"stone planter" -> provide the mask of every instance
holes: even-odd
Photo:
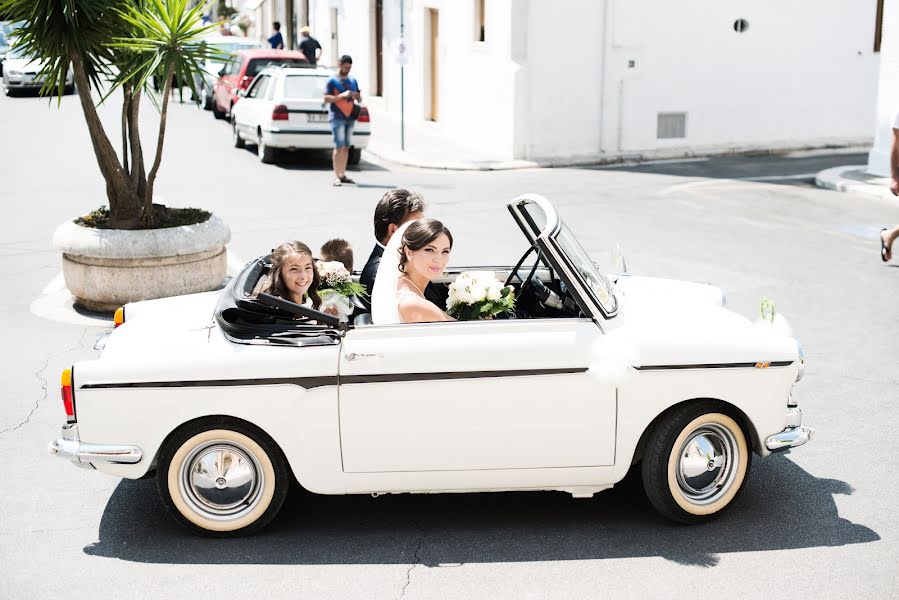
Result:
[[[69,221],[61,225],[54,233],[52,244],[63,253],[63,272],[66,286],[75,298],[76,304],[93,311],[111,311],[128,302],[207,291],[220,287],[226,275],[227,263],[226,245],[230,240],[230,228],[213,214],[209,220],[194,225],[150,230],[118,230],[86,228]]]

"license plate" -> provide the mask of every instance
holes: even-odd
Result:
[[[328,122],[328,117],[327,113],[310,113],[306,116],[308,116],[308,122]]]

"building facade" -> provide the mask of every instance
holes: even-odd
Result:
[[[874,122],[880,54],[875,48],[880,0],[808,0],[784,3],[776,0],[694,0],[688,3],[663,0],[263,0],[254,7],[257,26],[270,27],[271,20],[310,26],[323,47],[323,63],[333,64],[342,53],[354,56],[354,72],[366,96],[380,97],[384,110],[396,116],[400,110],[400,66],[396,55],[402,21],[409,59],[403,68],[405,121],[409,127],[423,127],[455,147],[489,154],[499,160],[592,160],[628,156],[661,157],[755,149],[797,148],[869,143]]]

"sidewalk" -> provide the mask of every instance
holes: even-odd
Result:
[[[409,118],[405,125],[405,150],[401,150],[400,123],[398,116],[387,111],[383,101],[376,99],[367,103],[371,116],[372,136],[366,151],[377,158],[403,165],[422,168],[452,170],[503,170],[544,166],[532,161],[518,160],[506,161],[486,153],[475,152],[449,143],[440,136],[436,126],[425,125],[412,125]]]
[[[851,165],[827,169],[816,174],[815,182],[818,187],[844,192],[854,192],[885,199],[896,199],[889,190],[890,178],[873,175],[866,172],[868,165]]]

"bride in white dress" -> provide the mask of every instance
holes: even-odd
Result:
[[[444,321],[454,320],[437,306],[425,298],[424,290],[427,285],[442,274],[448,263],[453,242],[451,233],[441,222],[434,219],[419,219],[402,225],[391,238],[382,256],[372,293],[372,322],[377,325],[386,324]]]

